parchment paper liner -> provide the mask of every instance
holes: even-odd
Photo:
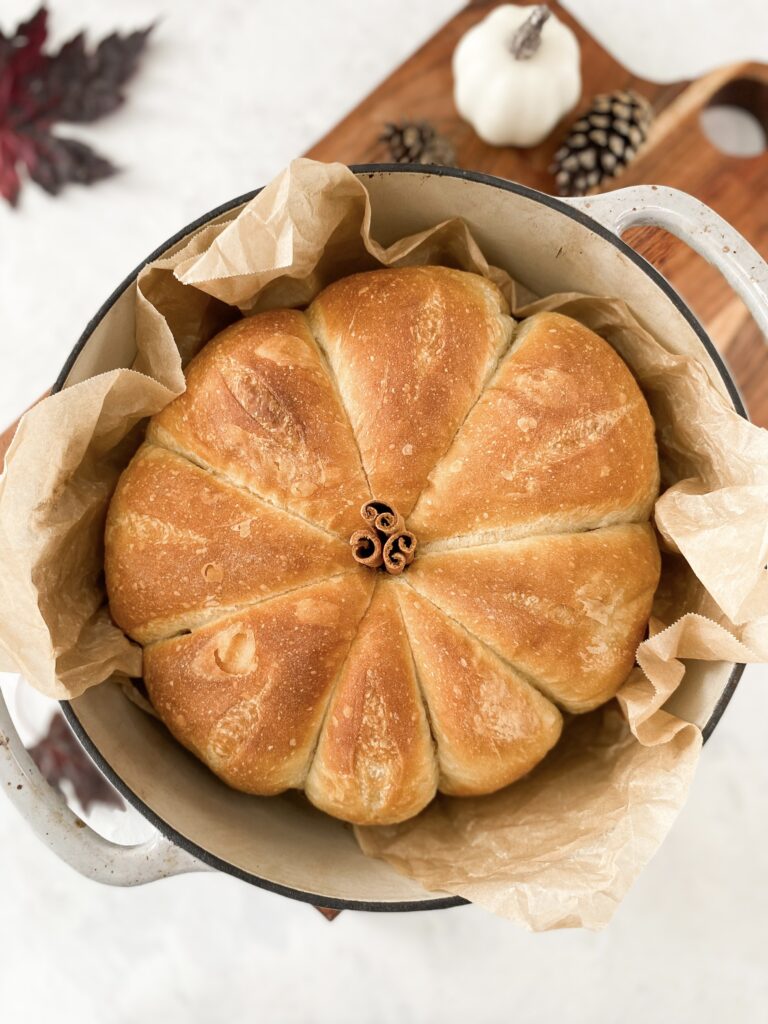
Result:
[[[520,290],[503,271],[489,267],[462,221],[452,220],[383,249],[370,236],[370,205],[363,185],[343,166],[297,160],[237,215],[220,219],[141,272],[136,287],[136,359],[133,369],[115,370],[71,387],[39,404],[23,417],[0,481],[0,668],[17,669],[40,691],[56,698],[74,697],[116,673],[140,675],[141,651],[112,624],[104,603],[102,531],[106,505],[120,471],[139,442],[143,418],[158,411],[184,387],[182,366],[213,334],[239,314],[287,305],[304,306],[327,282],[357,270],[386,265],[441,263],[482,273],[500,284],[518,318],[541,309],[561,310],[602,334],[627,361],[644,390],[658,426],[664,491],[654,516],[667,551],[649,639],[638,650],[638,665],[613,704],[570,722],[558,747],[531,776],[493,796],[470,800],[439,797],[425,813],[399,827],[356,829],[361,848],[432,888],[454,892],[534,929],[605,924],[639,872],[663,839],[686,796],[702,744],[699,730],[661,709],[684,675],[683,658],[744,661],[768,660],[768,432],[747,423],[732,410],[696,360],[669,353],[638,324],[622,300],[563,294],[519,307]]]

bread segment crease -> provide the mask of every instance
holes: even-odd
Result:
[[[148,694],[172,733],[231,786],[262,796],[300,787],[321,810],[357,824],[392,824],[419,812],[438,791],[463,796],[492,792],[531,770],[559,738],[563,711],[581,713],[611,698],[630,670],[659,578],[659,554],[648,520],[660,483],[653,420],[631,372],[606,342],[570,318],[541,312],[517,328],[497,287],[479,276],[440,267],[409,267],[352,275],[325,288],[306,311],[278,310],[252,315],[224,330],[188,365],[188,390],[150,421],[146,442],[121,478],[107,518],[105,564],[111,611],[118,625],[144,646]],[[373,549],[362,535],[360,509],[386,502],[401,514],[394,526],[411,547],[399,564]]]

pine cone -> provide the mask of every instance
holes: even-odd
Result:
[[[559,195],[582,196],[597,188],[603,180],[619,175],[635,156],[647,137],[653,117],[651,105],[646,98],[633,91],[618,91],[594,97],[590,107],[573,125],[562,146],[556,151],[550,171],[555,175]]]
[[[388,123],[379,139],[386,144],[392,161],[399,163],[412,163],[448,166],[453,165],[455,158],[454,148],[445,137],[438,134],[434,127],[427,122],[416,122],[405,121],[398,123]]]

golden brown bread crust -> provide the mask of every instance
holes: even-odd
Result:
[[[380,270],[346,277],[325,289],[309,307],[308,318],[335,374],[356,437],[373,495],[394,504],[403,515],[408,515],[432,467],[446,449],[509,342],[513,326],[505,300],[494,284],[478,276],[444,268],[430,267]]]
[[[187,390],[152,419],[147,436],[150,441],[180,451],[193,460],[214,469],[268,501],[346,537],[356,526],[359,506],[370,497],[354,439],[334,387],[303,314],[293,309],[258,314],[235,323],[212,340],[187,367]]]
[[[145,680],[150,699],[172,733],[230,785],[253,794],[270,795],[303,785],[329,695],[371,596],[375,579],[363,569],[258,604],[184,635],[149,646],[144,651]]]
[[[440,772],[439,788],[443,793],[460,796],[490,793],[517,780],[531,770],[557,742],[562,728],[562,718],[556,707],[518,674],[462,627],[448,618],[431,603],[406,586],[400,585],[398,590],[418,674],[437,744]]]
[[[447,538],[459,545],[461,535],[473,535],[475,539],[497,540],[532,533],[551,533],[590,529],[618,522],[647,520],[658,492],[659,472],[653,420],[640,390],[626,365],[607,343],[577,321],[555,313],[540,313],[526,320],[486,390],[466,420],[447,454],[434,468],[409,524],[422,543]]]
[[[141,447],[122,476],[109,509],[105,535],[105,568],[111,612],[117,624],[135,639],[145,644],[221,616],[225,609],[244,605],[350,570],[348,547],[343,541],[265,503],[169,451],[147,444]]]
[[[566,710],[584,713],[611,698],[629,673],[637,647],[643,638],[660,572],[660,559],[653,531],[648,524],[626,524],[585,533],[530,537],[505,543],[426,553],[410,567],[407,582],[475,635]]]
[[[187,367],[188,390],[149,423],[148,440],[122,476],[107,517],[105,569],[112,616],[145,648],[145,675],[150,698],[173,734],[233,787],[262,795],[302,786],[316,806],[358,824],[394,823],[418,812],[438,789],[458,796],[491,792],[528,772],[557,740],[562,724],[556,705],[579,713],[607,700],[626,677],[643,634],[659,572],[658,549],[647,518],[659,481],[651,416],[629,371],[606,343],[569,318],[544,313],[526,321],[506,356],[513,326],[498,290],[479,277],[439,268],[411,268],[360,275],[338,282],[317,297],[307,316],[293,310],[258,314],[223,331]],[[361,525],[360,506],[372,496],[395,504],[419,539],[416,559],[396,581],[356,566],[346,538]]]
[[[437,786],[437,765],[430,732],[395,591],[396,584],[381,579],[335,686],[318,746],[305,786],[306,795],[320,809],[358,824],[392,824],[414,816],[433,799]]]

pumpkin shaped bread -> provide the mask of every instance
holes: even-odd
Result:
[[[106,582],[115,622],[144,647],[144,678],[151,702],[171,732],[231,787],[266,796],[295,787],[329,815],[360,824],[396,823],[419,812],[436,794],[475,795],[496,791],[530,771],[559,740],[563,712],[582,713],[610,699],[629,673],[647,623],[659,574],[659,553],[648,518],[660,484],[653,420],[633,376],[611,346],[576,321],[548,312],[515,324],[497,287],[481,276],[439,267],[376,270],[342,279],[324,290],[305,312],[277,309],[240,320],[208,343],[186,369],[187,390],[150,421],[145,441],[123,473],[110,506],[106,530]]]

